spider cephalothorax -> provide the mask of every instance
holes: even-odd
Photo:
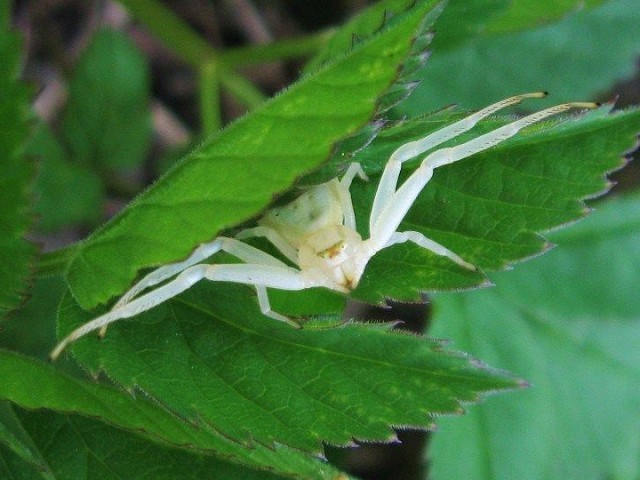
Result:
[[[345,294],[356,287],[368,262],[378,251],[398,243],[411,242],[469,269],[476,269],[452,251],[415,231],[397,231],[402,221],[422,190],[430,180],[436,168],[461,160],[491,147],[517,134],[522,128],[572,108],[594,108],[593,103],[569,103],[549,108],[522,118],[456,146],[437,149],[439,145],[471,129],[482,119],[505,107],[516,104],[527,98],[541,98],[545,93],[532,93],[512,97],[496,103],[420,139],[406,143],[393,152],[383,171],[372,206],[369,222],[370,238],[364,239],[356,232],[356,221],[349,189],[356,175],[365,180],[366,176],[359,163],[352,163],[342,178],[311,187],[290,203],[267,211],[254,227],[241,231],[235,238],[221,237],[199,247],[184,261],[161,267],[146,276],[125,293],[109,312],[79,327],[58,344],[51,356],[55,359],[69,343],[98,328],[103,334],[107,325],[120,319],[134,316],[174,297],[202,279],[241,283],[255,286],[259,305],[263,315],[298,326],[294,320],[271,310],[266,288],[298,290],[322,286]],[[241,241],[251,237],[264,237],[278,249],[291,265]],[[398,186],[399,175],[404,162],[431,151],[402,185]],[[219,251],[225,251],[245,263],[239,264],[208,264],[202,262]],[[154,286],[158,286],[146,294],[141,292]]]

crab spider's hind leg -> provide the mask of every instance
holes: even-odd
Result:
[[[148,288],[163,282],[192,266],[202,262],[222,249],[223,242],[223,238],[221,237],[213,241],[201,245],[185,260],[160,267],[147,275],[124,294],[116,303],[111,310],[117,310],[128,304],[134,298],[139,294]],[[106,336],[107,324],[100,329],[99,336]]]
[[[186,260],[161,267],[147,275],[139,282],[122,296],[114,306],[113,309],[120,308],[126,304],[145,289],[163,282],[188,268],[201,262],[222,250],[235,256],[246,262],[253,263],[257,263],[260,258],[260,263],[284,265],[272,256],[268,255],[259,255],[264,253],[258,250],[234,239],[226,237],[219,237],[211,242],[200,245]]]
[[[222,250],[227,252],[248,263],[260,263],[284,266],[282,262],[263,252],[234,239],[225,237],[219,237],[215,240],[201,245],[186,260],[161,267],[147,275],[139,282],[121,297],[111,310],[113,311],[121,309],[128,304],[140,293],[148,288],[156,285],[174,276],[188,268],[201,262]],[[104,325],[99,332],[100,336],[105,336],[108,323]]]
[[[393,152],[383,172],[373,203],[370,219],[370,231],[374,230],[373,226],[396,191],[399,175],[402,167],[402,163],[415,157],[471,129],[481,120],[509,106],[513,106],[528,98],[541,98],[547,95],[546,92],[534,92],[515,96],[502,100],[428,135],[421,139],[404,144]]]
[[[405,231],[403,232],[397,232],[393,234],[386,247],[396,244],[410,241],[425,249],[426,249],[438,255],[448,258],[457,264],[466,269],[473,271],[477,271],[477,267],[467,262],[458,255],[440,244],[430,239],[421,233],[414,231]]]
[[[598,104],[581,102],[564,104],[549,108],[524,117],[511,123],[456,146],[437,150],[426,157],[418,168],[391,197],[377,219],[372,223],[371,238],[376,248],[383,248],[391,238],[422,190],[432,177],[435,168],[461,160],[498,144],[517,134],[522,129],[546,118],[574,108],[595,108]]]
[[[163,267],[150,274],[146,277],[137,285],[132,290],[136,289],[139,293],[142,289],[137,286],[145,282],[144,288],[157,284],[182,271],[196,264],[198,258],[201,261],[211,256],[219,251],[224,251],[236,257],[246,263],[269,265],[277,267],[287,267],[284,263],[272,256],[258,249],[233,238],[223,237],[218,237],[215,241],[201,246],[186,260],[183,262]],[[130,302],[124,302],[121,299],[112,310],[119,309]]]
[[[201,245],[185,260],[160,267],[147,275],[123,295],[114,306],[113,309],[119,308],[130,302],[130,300],[148,288],[163,282],[188,268],[201,262],[221,250],[223,241],[222,237],[215,240]]]
[[[55,360],[66,347],[68,345],[74,341],[89,333],[99,329],[103,330],[110,324],[116,321],[134,316],[150,309],[177,295],[190,287],[205,276],[208,265],[201,264],[190,267],[179,274],[177,278],[153,291],[143,295],[120,307],[112,310],[79,327],[61,341],[50,354],[51,359]]]
[[[222,281],[289,290],[300,290],[306,288],[306,284],[299,272],[289,267],[282,266],[255,264],[234,264],[214,265],[200,264],[188,268],[178,275],[175,279],[151,292],[142,295],[119,309],[111,311],[79,327],[61,341],[52,352],[50,356],[52,360],[56,359],[69,344],[85,335],[121,319],[129,318],[144,312],[176,296],[189,288],[202,279],[207,279],[213,281]],[[280,319],[271,314],[272,318]]]

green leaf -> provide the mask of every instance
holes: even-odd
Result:
[[[430,456],[433,463],[433,477],[441,480],[463,478],[473,480],[500,478],[536,479],[579,478],[639,478],[638,446],[640,441],[640,310],[637,291],[640,280],[640,196],[607,201],[589,218],[572,228],[552,236],[558,247],[541,259],[511,272],[493,275],[497,288],[460,295],[440,295],[435,300],[435,322],[432,334],[453,339],[456,346],[524,376],[534,385],[525,392],[491,399],[464,418],[453,421],[442,420],[431,444]]]
[[[67,160],[64,150],[47,126],[41,122],[34,135],[28,152],[40,161],[38,178],[35,189],[38,196],[35,211],[39,218],[38,229],[45,231],[56,230],[69,225],[81,223],[95,223],[100,217],[103,194],[102,184],[98,176],[89,168],[83,165],[73,164]]]
[[[507,9],[510,2],[503,0],[449,0],[443,13],[436,24],[436,36],[433,47],[435,52],[445,51],[483,35],[490,23]]]
[[[420,115],[427,109],[436,109],[454,102],[468,108],[478,108],[498,99],[520,92],[546,90],[552,94],[544,105],[592,98],[608,90],[615,81],[632,75],[640,44],[640,12],[636,0],[612,0],[597,8],[579,12],[551,25],[529,31],[493,36],[488,26],[484,36],[446,51],[445,42],[439,43],[438,33],[434,41],[434,53],[418,78],[422,80],[409,101],[404,103],[398,110],[398,114]],[[436,26],[437,31],[447,33],[447,28],[442,22],[453,20],[446,12]],[[514,8],[519,8],[522,2],[513,2]],[[566,2],[549,2],[561,5]],[[530,15],[529,10],[525,10],[525,15]]]
[[[565,16],[587,8],[592,8],[601,4],[605,3],[606,0],[522,0],[509,3],[507,8],[489,22],[486,26],[486,33],[492,34],[499,33],[510,32],[529,29],[558,20]]]
[[[439,55],[443,52],[475,42],[479,39],[490,37],[509,32],[516,32],[535,28],[556,21],[569,14],[601,4],[605,0],[522,0],[515,2],[504,0],[449,0],[443,13],[436,25],[437,34],[434,43],[434,51]],[[452,77],[456,71],[451,71]]]
[[[91,308],[124,290],[141,268],[155,266],[186,257],[198,244],[212,239],[222,230],[246,221],[268,205],[274,196],[290,187],[297,177],[327,160],[334,144],[363,126],[375,113],[377,99],[396,78],[398,67],[411,51],[413,38],[424,29],[423,19],[431,8],[431,2],[422,1],[404,14],[396,16],[391,26],[363,42],[316,74],[308,76],[257,110],[236,122],[200,147],[79,248],[67,272],[67,277],[73,293],[83,308]]]
[[[209,425],[227,438],[246,444],[254,441],[270,447],[274,442],[313,452],[320,451],[322,441],[344,446],[354,439],[386,441],[394,437],[391,425],[430,428],[433,414],[462,413],[460,402],[477,401],[480,393],[518,386],[518,381],[507,375],[484,368],[467,358],[445,350],[438,341],[360,324],[348,324],[333,328],[307,326],[303,331],[263,317],[255,303],[246,301],[246,286],[203,284],[131,321],[113,325],[104,339],[85,337],[72,346],[74,356],[96,374],[102,370],[127,389],[140,389],[180,417],[202,427]],[[61,307],[59,320],[62,335],[91,318],[67,296]]]
[[[4,445],[16,458],[21,460],[25,466],[23,469],[27,469],[25,464],[30,465],[40,473],[40,477],[53,480],[55,477],[46,462],[46,460],[41,454],[29,434],[24,428],[11,405],[7,402],[0,402],[0,457],[3,457],[1,445]],[[12,462],[5,460],[5,462],[0,462],[0,474],[2,474],[2,463],[7,464]],[[18,471],[18,467],[14,467],[14,474]]]
[[[114,388],[75,378],[60,372],[49,365],[0,349],[0,400],[8,400],[26,409],[48,409],[67,414],[78,414],[101,419],[113,425],[135,432],[152,441],[163,441],[166,445],[180,446],[201,453],[215,453],[219,458],[254,469],[265,469],[287,476],[301,475],[307,478],[327,479],[336,476],[336,470],[318,459],[278,445],[268,449],[254,442],[249,449],[233,441],[208,427],[198,426],[170,413],[159,404],[148,400],[143,394],[134,397]],[[58,452],[40,452],[51,466],[65,458],[64,450],[76,451],[67,443],[60,440]],[[80,426],[85,421],[62,415],[54,421],[64,423],[77,422]],[[24,440],[12,450],[28,448],[28,442]],[[36,444],[44,440],[40,435],[31,435]],[[122,435],[113,430],[108,429],[110,436]],[[0,441],[7,444],[9,436],[5,435]],[[96,425],[93,429],[107,429]],[[42,424],[42,429],[48,429],[48,425]],[[222,461],[210,459],[210,463]],[[70,439],[71,444],[77,440]],[[137,443],[132,439],[127,441]]]
[[[330,38],[322,50],[317,53],[305,66],[306,73],[315,71],[321,66],[329,61],[347,53],[352,49],[354,45],[388,26],[391,19],[395,16],[403,13],[413,5],[414,0],[388,0],[378,2],[368,8],[348,22],[341,26]],[[428,23],[432,22],[440,13],[443,7],[442,2],[432,1],[433,9],[430,15],[432,16]]]
[[[581,117],[539,125],[496,147],[465,160],[437,170],[401,226],[401,230],[416,230],[444,245],[484,271],[500,270],[514,263],[541,253],[548,247],[548,243],[539,233],[578,219],[587,212],[581,200],[599,194],[608,188],[604,174],[623,165],[622,154],[631,147],[640,128],[640,111],[635,110],[607,115],[607,107]],[[418,298],[420,291],[432,291],[470,287],[486,283],[486,278],[476,272],[471,272],[416,246],[404,244],[381,251],[369,264],[360,284],[352,296],[367,301],[380,301],[385,297],[409,300]],[[420,120],[411,120],[382,132],[368,148],[358,153],[353,159],[361,162],[371,177],[371,181],[354,183],[352,189],[357,219],[366,219],[377,187],[377,174],[392,151],[403,143],[422,136],[460,117],[448,110]],[[478,132],[495,129],[509,120],[493,119],[478,125]],[[366,235],[366,222],[360,221],[361,234]],[[469,137],[463,136],[454,143],[460,143]]]
[[[97,32],[76,66],[69,87],[69,99],[63,118],[62,133],[73,160],[80,164],[96,166],[105,169],[132,167],[140,164],[146,155],[151,139],[151,120],[149,110],[149,76],[146,62],[133,43],[121,33],[113,30],[102,30]]]
[[[19,309],[13,312],[3,323],[0,338],[0,347],[25,354],[46,361],[52,345],[56,340],[56,308],[66,288],[60,276],[52,276],[36,279],[31,289],[28,301]]]
[[[29,89],[19,81],[21,60],[20,55],[22,45],[18,36],[9,31],[10,6],[8,2],[0,4],[0,204],[0,317],[6,312],[14,309],[21,303],[28,283],[35,254],[35,246],[24,238],[32,222],[32,217],[29,206],[33,179],[35,175],[34,164],[25,157],[25,147],[31,132],[31,115],[29,110],[30,94]]]
[[[106,425],[94,420],[71,415],[62,415],[47,411],[28,411],[17,409],[17,416],[21,421],[24,429],[29,432],[46,462],[44,468],[39,468],[37,478],[86,480],[113,479],[146,479],[150,478],[171,480],[178,479],[216,479],[223,478],[231,480],[275,480],[284,478],[273,473],[253,471],[200,454],[196,454],[181,450],[168,448]],[[0,461],[0,475],[4,478],[34,478],[24,474],[29,471],[27,464],[12,465],[10,469],[4,470]],[[4,456],[0,448],[0,458]]]

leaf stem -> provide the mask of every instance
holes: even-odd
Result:
[[[205,136],[213,134],[221,128],[222,122],[221,118],[219,78],[216,63],[212,62],[205,62],[200,69],[199,94],[200,109],[202,122],[202,131]]]
[[[212,58],[217,57],[217,52],[202,38],[168,8],[156,0],[120,0],[121,4],[134,16],[139,20],[167,46],[180,56],[184,61],[197,68]]]
[[[231,48],[219,54],[221,59],[231,68],[236,68],[249,65],[293,58],[297,58],[313,54],[321,48],[334,33],[334,29],[328,29],[312,35],[292,39],[288,39],[272,42],[268,44]]]
[[[186,62],[198,70],[200,77],[199,91],[203,130],[205,134],[217,131],[221,126],[220,103],[219,99],[220,87],[224,88],[241,103],[251,109],[261,104],[266,98],[262,92],[233,69],[243,66],[304,56],[314,53],[323,45],[334,31],[330,29],[309,36],[279,41],[264,45],[236,48],[223,52],[219,52],[169,9],[157,0],[120,0],[121,4],[153,33]]]
[[[223,86],[241,102],[251,108],[264,101],[265,96],[248,81],[228,67],[216,50],[210,45],[169,9],[156,0],[120,0],[121,4],[153,33],[186,62],[199,70],[205,65],[212,64],[216,66],[219,82]]]

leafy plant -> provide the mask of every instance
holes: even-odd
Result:
[[[69,99],[57,132],[29,115],[29,90],[18,80],[19,36],[8,29],[9,6],[0,6],[0,50],[8,67],[0,72],[2,156],[0,184],[1,255],[0,308],[10,312],[0,332],[0,477],[19,478],[348,478],[322,456],[324,445],[349,446],[355,442],[390,442],[397,428],[428,429],[441,426],[428,451],[434,478],[634,478],[640,476],[637,447],[638,415],[637,327],[639,314],[633,294],[637,270],[626,260],[637,258],[638,196],[609,203],[587,221],[550,237],[560,247],[544,258],[497,273],[550,248],[542,233],[582,218],[588,211],[582,200],[602,194],[609,185],[604,175],[621,167],[640,129],[640,109],[611,112],[611,103],[589,113],[551,119],[473,158],[439,169],[404,221],[404,227],[423,232],[481,268],[473,273],[413,245],[397,245],[376,255],[351,298],[382,305],[387,298],[416,302],[423,292],[438,292],[430,336],[408,334],[393,324],[341,321],[347,297],[319,289],[296,292],[270,292],[275,311],[310,318],[301,331],[263,317],[248,286],[203,282],[172,300],[131,320],[112,325],[104,339],[85,337],[75,342],[61,361],[47,365],[45,357],[58,339],[103,311],[147,269],[183,259],[199,244],[247,225],[273,204],[287,200],[301,187],[339,176],[351,161],[361,162],[370,181],[355,181],[351,191],[362,235],[381,173],[392,150],[467,115],[461,108],[427,111],[439,98],[431,96],[427,55],[470,55],[470,40],[485,42],[544,23],[573,9],[577,2],[548,2],[535,14],[504,2],[450,2],[389,0],[377,3],[336,30],[296,42],[217,52],[168,10],[151,0],[122,0],[123,6],[200,72],[202,126],[207,138],[84,240],[35,258],[36,246],[25,238],[36,211],[42,217],[33,227],[41,233],[80,223],[96,227],[107,191],[129,192],[114,182],[143,162],[150,142],[149,73],[144,59],[127,37],[114,30],[97,31],[71,74]],[[268,101],[236,71],[243,63],[313,53],[300,80]],[[252,111],[219,131],[217,91],[227,90]],[[484,120],[474,131],[453,140],[458,143],[513,120],[503,115]],[[501,370],[451,348],[438,338],[454,339],[456,346]],[[489,393],[506,391],[484,404],[471,406]],[[419,160],[406,163],[405,176],[418,166]],[[35,183],[33,156],[42,164]],[[608,379],[601,393],[596,374]],[[424,82],[408,103],[419,76]],[[491,283],[495,288],[462,292]],[[578,438],[585,441],[582,449],[572,448]]]

